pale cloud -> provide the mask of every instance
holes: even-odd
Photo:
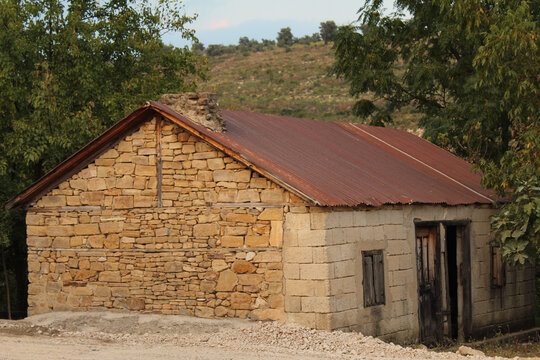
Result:
[[[362,6],[363,0],[336,0],[332,1],[324,0],[182,0],[187,15],[198,14],[197,20],[191,25],[200,41],[205,44],[237,44],[239,37],[245,36],[259,40],[263,38],[274,39],[280,28],[290,26],[295,37],[300,37],[318,32],[320,23],[329,20],[333,20],[339,25],[346,25],[358,19],[358,9]],[[178,46],[188,45],[190,44],[176,35],[170,35],[167,40]],[[393,0],[383,0],[386,9],[392,9]]]
[[[216,20],[217,19],[213,19],[208,22],[203,28],[213,30],[225,28],[227,28],[231,26],[230,22],[226,19]]]

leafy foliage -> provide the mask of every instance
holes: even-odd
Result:
[[[325,44],[329,42],[333,41],[337,31],[337,26],[335,22],[332,20],[330,20],[325,22],[321,22],[319,27],[320,31],[320,35]]]
[[[195,40],[194,32],[186,27],[194,18],[183,15],[182,4],[177,1],[115,0],[97,1],[83,0],[1,0],[0,5],[0,181],[0,204],[4,202],[42,175],[63,159],[124,116],[135,107],[166,92],[181,92],[195,89],[197,80],[205,76],[206,67],[204,58],[186,48],[167,47],[160,38],[167,31],[177,31],[186,39]],[[13,224],[22,224],[22,213],[0,211],[0,240],[4,247],[13,245],[16,234],[24,233],[24,229]]]
[[[513,263],[523,264],[528,260],[540,259],[540,155],[538,151],[540,147],[540,129],[536,127],[528,130],[518,139],[511,141],[510,148],[503,156],[499,162],[492,161],[484,164],[485,174],[483,181],[486,186],[493,188],[502,196],[508,196],[511,201],[503,204],[499,213],[491,219],[493,227],[500,235],[501,241],[504,245],[503,256]]]
[[[335,40],[336,59],[333,72],[349,82],[351,95],[358,97],[367,92],[373,93],[376,101],[361,99],[354,108],[354,113],[375,125],[390,124],[397,109],[412,104],[421,115],[420,126],[425,128],[424,137],[477,164],[484,171],[484,184],[496,189],[512,201],[502,205],[501,213],[493,219],[494,230],[501,231],[506,259],[513,263],[521,263],[526,259],[533,260],[538,254],[537,208],[538,142],[529,140],[538,136],[539,81],[538,74],[540,67],[540,32],[538,28],[540,5],[537,1],[515,0],[436,0],[427,1],[396,0],[395,4],[400,13],[384,16],[381,10],[382,0],[368,0],[360,11],[360,25],[341,27]],[[397,64],[404,64],[405,70],[401,72],[395,70]],[[532,157],[529,162],[522,162],[525,152]]]
[[[238,45],[234,45],[210,44],[204,53],[210,57],[215,57],[228,54],[233,54],[239,52],[246,55],[250,52],[259,52],[274,48],[275,46],[275,41],[266,39],[264,39],[260,42],[254,39],[250,39],[247,37],[240,37],[239,40]],[[198,48],[204,50],[204,46],[199,43]]]
[[[277,39],[277,46],[282,47],[290,47],[294,42],[293,35],[289,26],[285,28],[283,28],[278,32]]]

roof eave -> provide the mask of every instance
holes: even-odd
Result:
[[[137,125],[151,119],[154,115],[158,114],[173,122],[192,134],[209,143],[254,171],[271,180],[309,203],[313,205],[319,205],[318,201],[283,181],[278,177],[254,164],[239,154],[228,148],[198,129],[192,121],[158,102],[151,101],[137,109],[111,127],[58,165],[31,185],[5,203],[3,207],[7,210],[22,208],[32,201],[84,167],[99,155],[107,146],[116,141],[123,135]]]
[[[118,140],[118,138],[137,125],[151,118],[153,111],[148,103],[140,107],[112,126],[99,136],[94,139],[79,150],[70,156],[28,187],[12,198],[4,204],[4,209],[9,210],[23,207],[34,199],[58,184],[68,176],[71,175],[85,166],[99,155],[106,146]]]

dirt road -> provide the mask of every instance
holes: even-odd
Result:
[[[403,347],[356,333],[327,332],[269,322],[259,323],[235,319],[214,320],[180,316],[151,315],[127,313],[93,312],[89,313],[54,313],[34,316],[18,321],[0,320],[0,360],[80,359],[84,360],[149,359],[282,359],[290,360],[307,359],[449,359],[464,360],[464,356],[451,353],[437,353],[426,350]],[[467,357],[467,359],[489,359],[486,357]]]

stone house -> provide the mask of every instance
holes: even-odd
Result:
[[[67,310],[118,309],[169,314],[280,320],[322,329],[353,330],[402,342],[432,341],[443,336],[460,338],[488,333],[496,329],[511,330],[533,326],[534,276],[532,268],[503,268],[495,239],[490,237],[491,193],[480,187],[479,175],[472,173],[469,164],[424,140],[404,131],[353,124],[333,123],[235,111],[221,111],[213,94],[166,95],[158,102],[150,102],[131,113],[6,204],[6,208],[26,208],[29,282],[28,294],[29,314]]]

